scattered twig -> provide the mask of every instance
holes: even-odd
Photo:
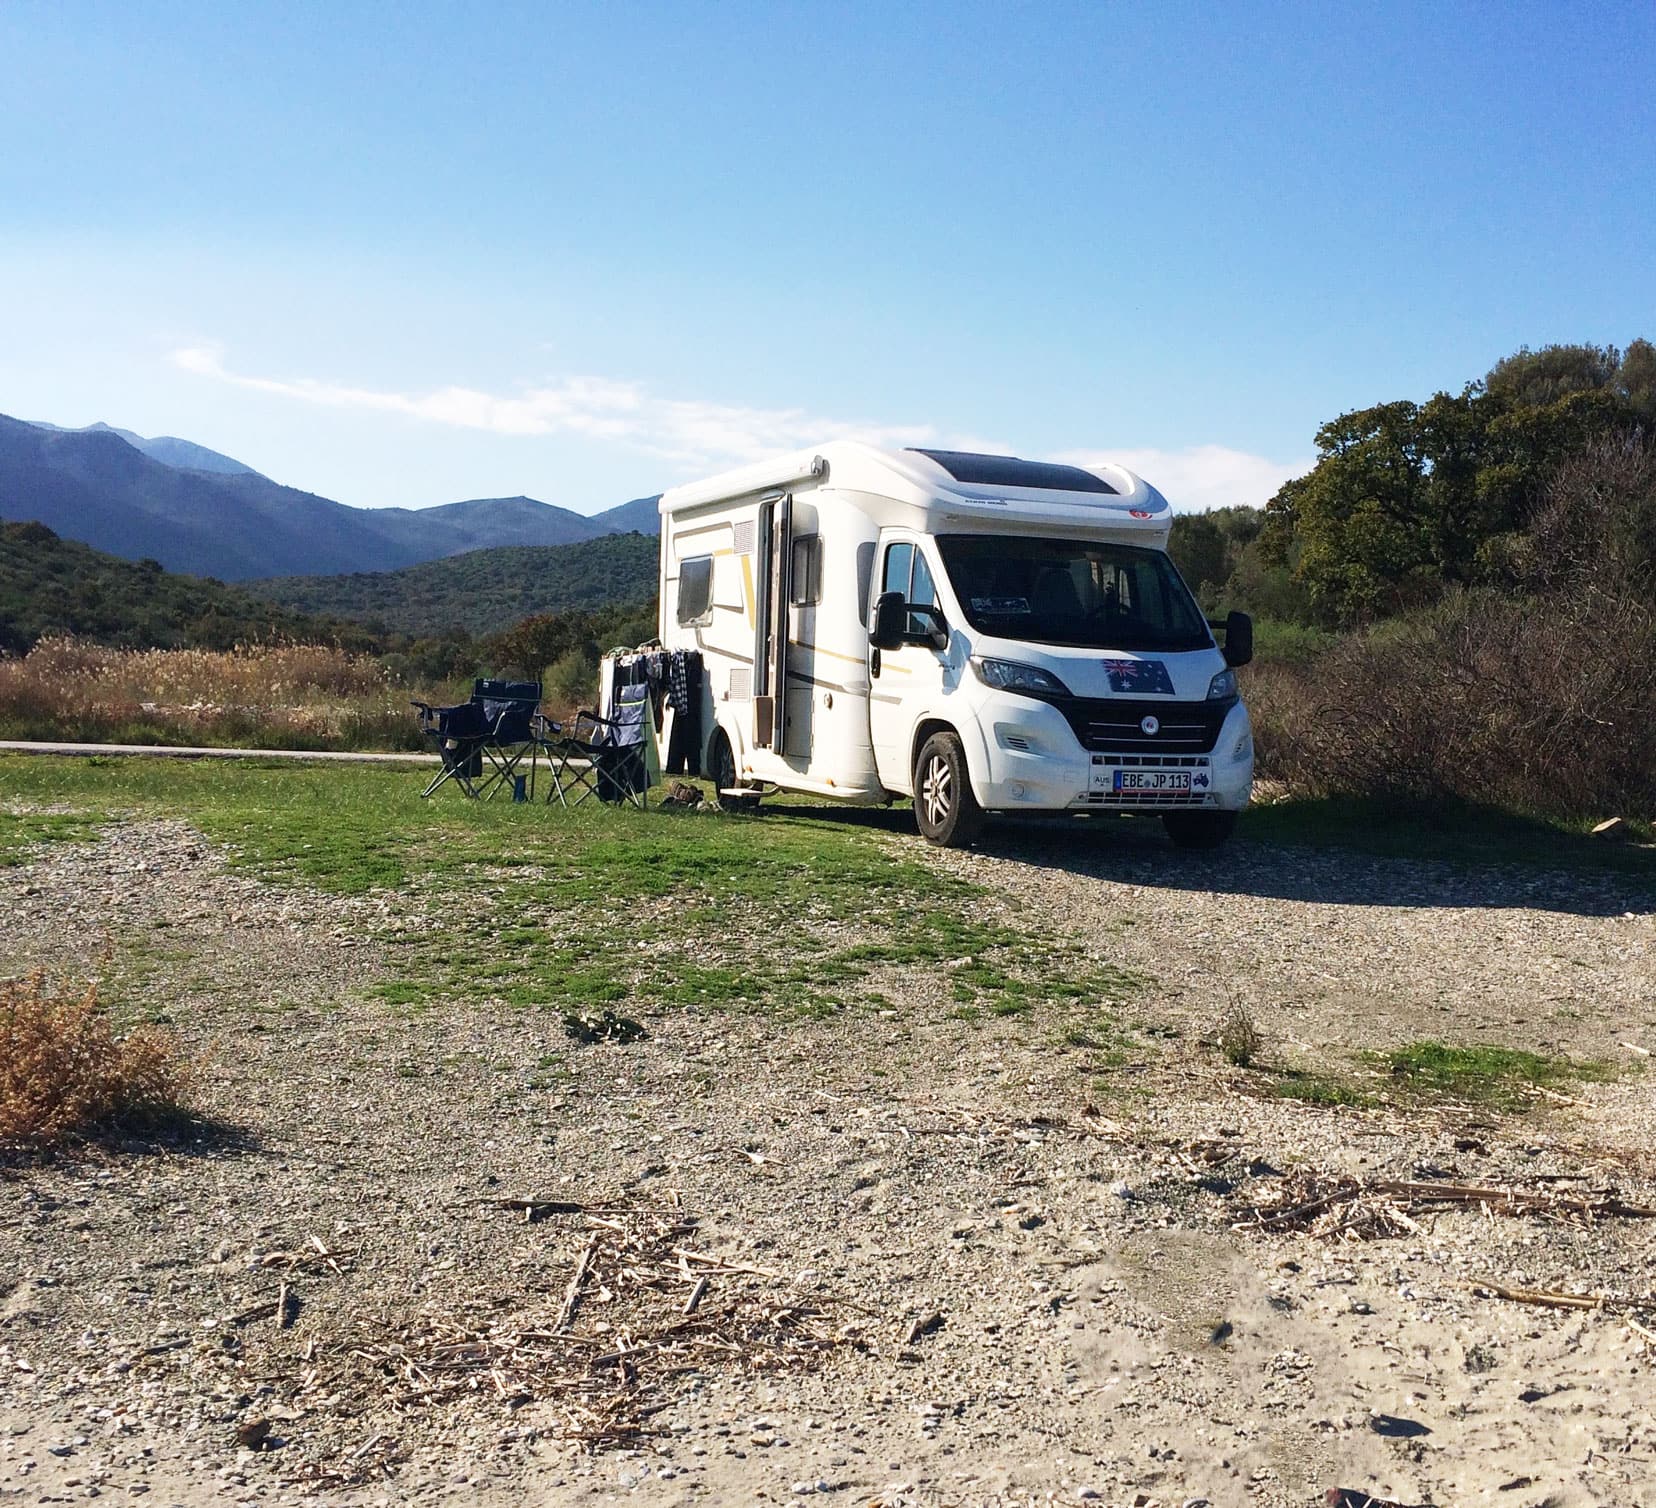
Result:
[[[553,1334],[560,1334],[568,1329],[574,1317],[584,1283],[594,1255],[602,1238],[600,1234],[595,1233],[590,1238],[582,1252],[565,1292],[559,1314],[552,1327]]]
[[[1551,1189],[1531,1189],[1412,1180],[1362,1180],[1344,1175],[1329,1178],[1315,1173],[1278,1181],[1274,1199],[1255,1205],[1249,1218],[1232,1225],[1236,1231],[1302,1229],[1319,1236],[1376,1236],[1423,1233],[1411,1214],[1442,1206],[1470,1206],[1506,1215],[1539,1217],[1586,1225],[1604,1217],[1656,1219],[1656,1207],[1629,1202],[1613,1191],[1592,1195],[1567,1194]]]
[[[1617,1301],[1611,1300],[1602,1294],[1584,1295],[1508,1286],[1488,1279],[1479,1279],[1468,1285],[1475,1291],[1481,1291],[1496,1297],[1519,1303],[1543,1307],[1582,1310],[1600,1310],[1610,1307],[1618,1307]]]

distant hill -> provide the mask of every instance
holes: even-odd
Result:
[[[624,533],[634,531],[649,535],[660,535],[659,493],[650,496],[632,500],[592,516],[591,522],[606,529]]]
[[[654,601],[657,589],[658,540],[640,533],[628,532],[563,546],[494,548],[436,560],[388,573],[290,577],[249,581],[245,588],[294,611],[355,620],[392,631],[432,635],[456,626],[477,635],[495,632],[529,615]]]
[[[84,434],[102,432],[114,434],[142,453],[168,466],[227,475],[260,475],[254,468],[220,453],[186,440],[168,436],[146,438],[128,430],[114,427],[101,422],[76,430],[40,421],[30,421],[36,427],[63,434]]]
[[[529,498],[477,499],[427,509],[358,509],[276,483],[232,459],[179,439],[148,440],[104,425],[68,431],[0,416],[0,519],[41,521],[61,536],[128,559],[153,558],[170,570],[234,581],[257,577],[387,571],[476,549],[510,545],[558,545],[603,537],[618,526]]]
[[[219,582],[169,573],[153,563],[128,562],[57,536],[41,523],[0,523],[0,651],[23,654],[41,637],[64,633],[121,648],[190,647],[225,649],[241,642],[274,638],[367,645],[370,637],[357,625],[318,621]]]

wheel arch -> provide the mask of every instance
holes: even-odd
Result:
[[[915,726],[911,738],[909,754],[905,768],[910,787],[910,796],[914,795],[913,776],[920,752],[928,739],[939,733],[952,733],[960,740],[974,794],[981,802],[981,794],[987,784],[987,755],[981,740],[981,733],[973,723],[969,732],[951,719],[935,715],[921,717]]]

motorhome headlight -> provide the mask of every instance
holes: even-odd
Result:
[[[1027,694],[1069,696],[1069,690],[1060,679],[1042,668],[1018,662],[989,658],[973,657],[970,662],[978,678],[987,685],[1002,690]]]
[[[1213,676],[1207,692],[1207,700],[1221,700],[1236,696],[1238,691],[1237,678],[1234,670],[1228,668]]]

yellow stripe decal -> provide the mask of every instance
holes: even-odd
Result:
[[[815,644],[806,643],[796,638],[789,641],[791,646],[812,652],[817,655],[839,660],[846,663],[862,666],[865,662],[864,658],[845,654],[827,649]]]

